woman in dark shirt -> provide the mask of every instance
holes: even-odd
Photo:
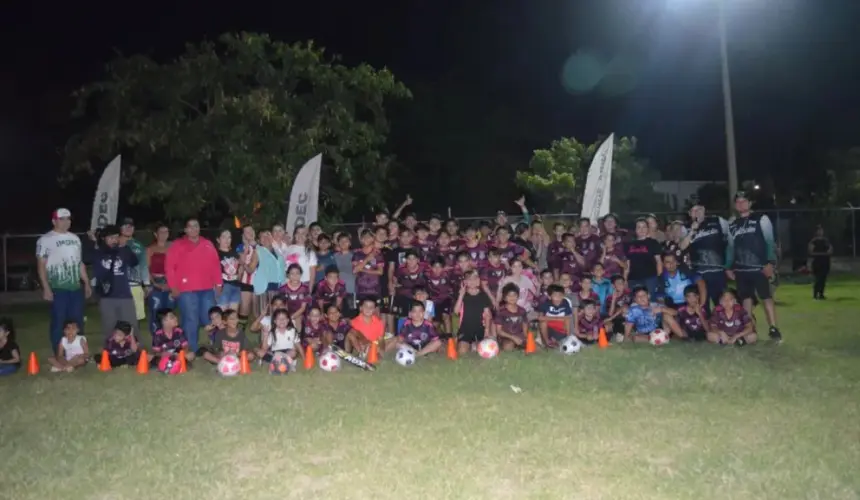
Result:
[[[646,219],[642,218],[637,220],[635,229],[636,239],[624,243],[624,252],[628,261],[625,276],[628,282],[628,288],[645,287],[652,296],[658,291],[659,281],[658,277],[662,274],[662,262],[661,258],[662,246],[654,239],[649,236],[649,226]]]
[[[825,300],[824,290],[830,269],[830,262],[833,251],[832,245],[824,235],[824,229],[820,226],[816,229],[815,236],[808,244],[808,254],[811,261],[811,267],[815,278],[813,288],[814,296],[814,300]]]

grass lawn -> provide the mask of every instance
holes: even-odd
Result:
[[[375,374],[347,367],[334,375],[315,370],[277,378],[258,369],[251,375],[223,380],[199,364],[185,376],[138,375],[131,369],[102,374],[93,366],[74,374],[50,374],[45,363],[47,333],[46,306],[22,308],[15,319],[24,352],[38,347],[43,372],[35,377],[17,375],[0,379],[0,497],[19,500],[52,498],[113,500],[151,498],[208,499],[360,498],[491,499],[742,499],[860,499],[860,339],[856,334],[860,319],[859,284],[841,280],[830,285],[828,302],[812,302],[810,286],[785,285],[778,292],[785,344],[734,348],[673,344],[663,348],[623,345],[603,351],[592,348],[567,358],[558,353],[504,354],[492,361],[428,359],[407,370],[385,360]],[[90,325],[98,325],[95,311],[88,312]]]

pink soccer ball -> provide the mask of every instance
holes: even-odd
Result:
[[[341,359],[333,351],[328,351],[320,356],[319,361],[319,366],[323,371],[330,372],[334,372],[339,370],[341,366]]]
[[[179,360],[172,356],[164,356],[159,359],[158,366],[158,370],[162,373],[169,375],[176,375],[180,373],[180,368],[181,368]]]
[[[239,358],[233,354],[225,354],[218,363],[217,370],[220,375],[227,377],[238,375],[241,368]]]
[[[497,356],[499,352],[499,345],[496,339],[488,338],[483,340],[478,344],[477,351],[480,357],[487,359],[491,359]]]
[[[669,343],[669,334],[665,330],[658,328],[651,332],[649,337],[649,341],[651,345],[656,346],[661,346]]]

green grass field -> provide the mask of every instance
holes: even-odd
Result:
[[[283,377],[271,377],[255,366],[254,374],[225,380],[199,365],[184,376],[138,375],[131,369],[102,374],[93,366],[74,374],[51,374],[44,363],[47,334],[46,306],[26,308],[14,316],[24,352],[38,347],[43,371],[36,377],[17,375],[0,380],[0,472],[0,498],[21,500],[50,498],[111,500],[153,498],[202,499],[282,499],[286,498],[567,499],[860,499],[860,356],[858,284],[844,281],[831,284],[828,302],[811,302],[809,287],[786,285],[778,291],[784,343],[733,348],[675,344],[662,348],[622,345],[603,351],[591,348],[569,358],[554,352],[504,354],[490,362],[471,357],[458,360],[428,359],[407,370],[386,359],[375,374],[345,367],[341,373],[327,374],[317,369]],[[99,324],[90,310],[89,324]]]

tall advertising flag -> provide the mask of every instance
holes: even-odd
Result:
[[[120,188],[121,162],[121,156],[119,155],[110,162],[102,175],[98,184],[93,206],[92,216],[90,229],[94,231],[107,225],[115,224],[117,219],[118,203]]]
[[[614,132],[599,146],[588,171],[582,206],[581,216],[589,218],[592,224],[596,224],[600,218],[610,213],[610,200],[612,165],[614,141]]]
[[[319,186],[322,154],[318,154],[303,165],[294,182],[288,203],[286,224],[285,229],[288,234],[292,234],[297,225],[306,225],[317,221],[319,205]]]

